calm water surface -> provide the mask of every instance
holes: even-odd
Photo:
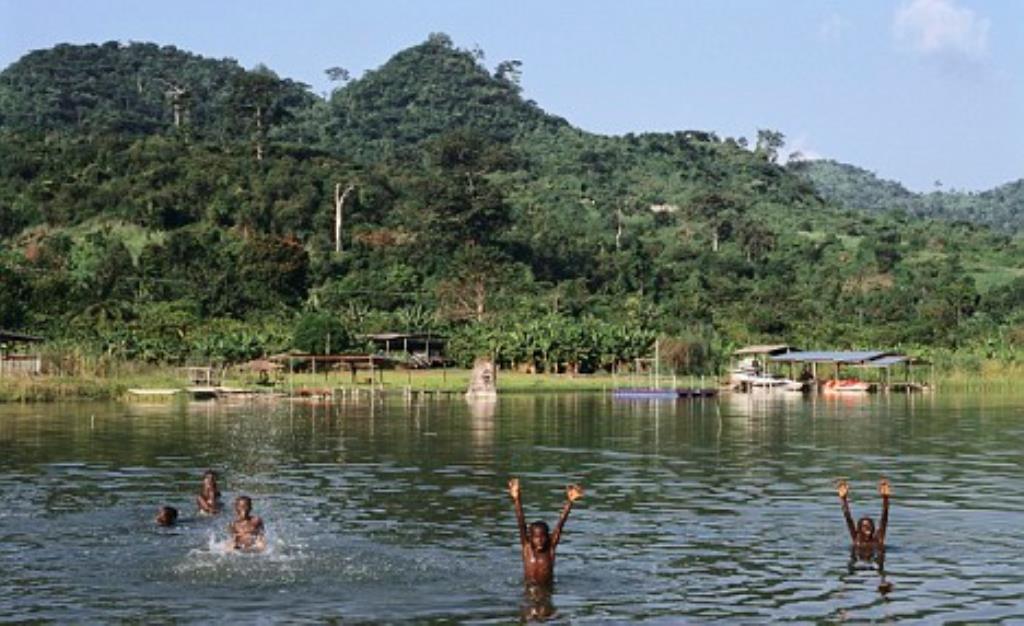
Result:
[[[843,400],[730,397],[695,403],[614,402],[600,395],[505,396],[495,405],[468,406],[462,399],[321,404],[253,404],[0,406],[0,621],[289,621],[509,623],[532,613],[553,614],[556,622],[724,623],[879,621],[1024,623],[1024,471],[1024,397],[898,396]],[[521,476],[528,518],[555,519],[567,481],[583,482],[588,494],[572,514],[560,548],[555,593],[549,598],[530,597],[523,592],[514,517],[503,485],[511,474]],[[269,529],[271,548],[265,555],[229,555],[220,548],[228,518],[196,518],[192,502],[205,468],[219,470],[226,502],[241,492],[252,496]],[[831,481],[838,475],[851,479],[854,514],[878,514],[877,478],[883,473],[893,481],[894,501],[884,573],[892,592],[881,594],[877,566],[850,562],[847,537]],[[176,505],[185,517],[175,530],[157,529],[151,521],[159,504]]]

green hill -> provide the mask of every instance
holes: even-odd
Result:
[[[43,333],[88,354],[155,361],[234,360],[288,347],[294,335],[317,347],[316,332],[355,337],[370,331],[431,329],[452,336],[452,355],[467,361],[480,351],[497,351],[504,362],[553,369],[592,369],[644,355],[655,334],[673,338],[672,360],[689,371],[714,371],[734,343],[770,339],[829,346],[920,346],[1012,352],[1024,313],[1021,242],[984,228],[934,221],[884,209],[898,188],[877,192],[870,177],[844,178],[837,194],[870,189],[855,211],[816,190],[806,171],[778,166],[769,140],[750,150],[745,142],[701,130],[606,137],[581,131],[522,97],[513,61],[488,71],[475,54],[456,48],[444,35],[434,35],[322,99],[265,68],[250,71],[153,44],[66,46],[28,54],[0,76],[0,326]],[[334,197],[346,188],[341,253],[334,251]],[[176,122],[167,83],[182,85],[190,95]],[[332,342],[332,350],[359,348]]]
[[[201,136],[216,137],[228,133],[243,109],[254,104],[241,98],[244,88],[266,71],[245,71],[233,59],[213,60],[166,46],[149,43],[129,43],[108,42],[101,45],[62,45],[29,53],[0,73],[0,127],[10,131],[31,132],[60,131],[82,133],[112,133],[140,135],[168,132],[175,129]],[[275,107],[309,107],[313,100],[302,85],[270,75]]]
[[[327,137],[332,147],[374,159],[395,155],[396,150],[413,146],[454,128],[474,130],[494,140],[508,141],[533,129],[541,128],[550,132],[569,127],[566,121],[543,112],[536,104],[523,99],[516,81],[516,62],[507,62],[491,73],[484,68],[473,53],[455,48],[447,35],[435,34],[423,43],[399,52],[383,65],[333,93],[329,100],[326,125]]]
[[[1024,180],[1015,181],[987,191],[979,192],[936,191],[929,193],[912,193],[898,183],[881,179],[864,169],[830,160],[796,161],[789,166],[790,170],[809,181],[823,196],[844,207],[878,213],[901,211],[920,217],[980,224],[1007,232],[1018,232],[1024,229]]]

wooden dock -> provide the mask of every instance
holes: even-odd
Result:
[[[717,390],[708,388],[620,388],[612,390],[612,397],[616,399],[630,400],[637,399],[663,399],[668,400],[709,398],[717,395]]]

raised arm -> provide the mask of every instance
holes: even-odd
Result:
[[[841,501],[842,509],[851,540],[856,540],[856,527],[850,509],[848,501],[849,486],[845,480],[839,479],[836,484],[837,493]]]
[[[556,548],[559,542],[565,522],[566,522],[574,502],[583,496],[583,488],[575,484],[571,484],[566,487],[566,494],[567,498],[555,527],[551,540],[552,550]]]
[[[887,529],[889,514],[891,490],[891,485],[887,479],[882,478],[879,483],[879,492],[882,498],[882,510],[879,527],[877,535],[877,544],[884,545]]]
[[[528,541],[526,523],[521,501],[521,497],[520,484],[518,478],[511,478],[508,484],[508,492],[513,501],[517,522],[521,544],[523,546],[527,545]]]

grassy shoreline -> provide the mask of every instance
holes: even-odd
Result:
[[[118,400],[127,398],[129,388],[154,389],[184,388],[188,385],[173,368],[148,368],[129,372],[100,375],[54,376],[8,376],[0,379],[0,402],[46,402],[84,400]],[[499,372],[498,387],[504,393],[572,392],[602,392],[625,386],[650,386],[653,380],[649,375],[571,374],[526,374],[515,372]],[[1000,390],[1019,387],[1024,378],[1024,364],[1006,364],[986,361],[978,369],[966,370],[936,371],[934,381],[938,389],[955,391]],[[224,386],[264,392],[273,391],[285,392],[307,389],[369,388],[369,372],[360,371],[355,385],[348,374],[319,374],[303,373],[282,376],[274,387],[257,385],[251,376],[230,376],[223,381]],[[442,370],[386,370],[382,374],[385,392],[401,393],[408,388],[417,391],[459,392],[467,388],[471,371],[464,369]],[[670,374],[660,377],[661,386],[691,387],[716,387],[718,382],[717,378],[679,375],[674,378]],[[379,387],[381,372],[373,383]]]

